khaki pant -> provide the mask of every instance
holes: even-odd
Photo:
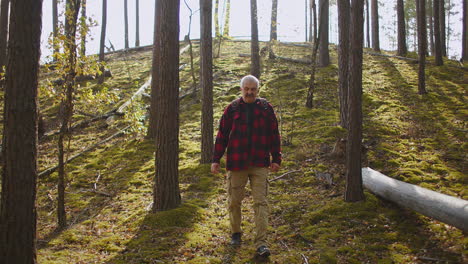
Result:
[[[250,167],[246,170],[238,171],[229,171],[227,178],[228,204],[228,208],[232,233],[241,232],[241,206],[245,193],[245,187],[249,179],[252,192],[254,203],[254,216],[256,232],[255,243],[256,247],[267,245],[266,240],[268,221],[269,210],[267,198],[268,190],[268,181],[267,179],[269,171],[267,167]]]

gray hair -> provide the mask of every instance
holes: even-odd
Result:
[[[255,76],[251,75],[246,75],[248,76],[244,76],[241,80],[240,83],[240,87],[242,88],[244,87],[244,83],[249,82],[257,83],[256,84],[258,89],[260,85],[260,82],[259,81]]]

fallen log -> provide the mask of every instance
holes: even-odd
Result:
[[[120,130],[116,133],[105,139],[100,141],[97,143],[86,148],[86,149],[79,153],[74,155],[68,159],[66,160],[64,164],[66,164],[83,155],[88,152],[105,143],[117,137],[124,135],[124,131],[131,126],[128,126],[121,130]],[[46,177],[53,173],[54,171],[58,169],[58,165],[55,166],[47,169],[43,171],[38,174],[38,177]]]
[[[414,185],[393,179],[381,173],[370,168],[362,168],[362,173],[363,185],[373,193],[385,199],[393,202],[399,205],[413,210],[424,215],[435,219],[447,224],[458,228],[465,232],[468,232],[468,201],[458,198],[443,194]]]

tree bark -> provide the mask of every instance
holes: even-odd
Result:
[[[139,0],[136,0],[136,6],[135,13],[136,11],[135,24],[136,29],[135,32],[135,47],[139,47],[140,45],[140,25],[139,20],[140,22],[139,11]]]
[[[38,80],[42,15],[42,0],[16,0],[11,3],[10,30],[9,36],[8,59],[5,80],[4,126],[3,135],[2,162],[3,164],[0,221],[0,263],[36,263],[36,209],[35,205],[36,197],[37,162],[38,96]]]
[[[305,106],[308,108],[312,108],[313,106],[314,95],[315,87],[315,78],[317,66],[317,56],[319,48],[320,39],[322,35],[321,31],[325,29],[322,27],[321,22],[324,20],[320,17],[317,21],[319,21],[317,38],[313,40],[315,41],[314,42],[312,50],[312,61],[311,59],[312,64],[311,75],[309,81],[309,86],[307,94]],[[322,12],[321,11],[320,16],[324,15],[326,15],[326,13]]]
[[[57,40],[58,34],[58,0],[53,0],[52,7],[53,28],[53,46],[54,54],[58,54],[60,52],[60,48],[57,42],[58,42],[58,38]],[[56,55],[53,55],[53,60],[55,61],[57,60]]]
[[[3,72],[3,66],[6,66],[7,60],[7,50],[8,30],[9,4],[9,0],[1,0],[0,9],[0,73]]]
[[[442,53],[441,48],[441,44],[440,29],[437,25],[440,23],[439,18],[440,13],[439,10],[439,0],[433,0],[433,7],[434,21],[434,25],[436,25],[434,28],[434,38],[435,36],[434,50],[435,62],[436,66],[444,65],[443,64]]]
[[[156,105],[157,109],[155,116],[156,125],[155,138],[156,145],[155,158],[155,172],[153,212],[172,209],[177,207],[181,204],[181,199],[178,178],[179,125],[179,48],[179,14],[180,2],[177,0],[157,0],[156,7],[160,16],[159,23],[156,25],[158,34],[156,43],[160,43],[158,49],[160,50],[154,54],[159,56],[152,59],[158,61],[165,67],[159,67],[159,73],[153,71],[154,80],[158,82],[158,89],[156,93]]]
[[[426,25],[425,4],[425,0],[415,0],[417,9],[418,33],[418,51],[419,59],[418,82],[418,93],[422,95],[427,93],[425,86],[425,63],[426,59],[427,41]]]
[[[329,43],[329,33],[328,29],[329,25],[329,0],[319,0],[319,16],[320,22],[319,24],[321,28],[320,33],[321,34],[319,38],[320,39],[319,46],[319,58],[318,67],[326,67],[330,64],[329,47],[328,49]]]
[[[371,0],[371,4],[372,26],[372,46],[373,50],[378,52],[380,51],[379,36],[379,23],[378,4],[378,0]]]
[[[257,0],[250,0],[251,6],[251,70],[250,74],[260,79],[260,73],[261,75],[260,66],[259,42],[258,37],[258,31],[257,8]]]
[[[200,0],[200,7],[201,11],[200,16],[201,40],[200,49],[200,76],[202,91],[202,107],[201,130],[202,137],[201,144],[201,163],[211,163],[213,148],[213,84],[212,39],[212,0]]]
[[[59,165],[58,170],[58,204],[57,208],[58,226],[61,230],[66,227],[65,193],[65,188],[66,184],[65,179],[65,153],[63,141],[66,136],[69,136],[69,126],[73,113],[73,97],[76,73],[76,47],[76,34],[77,22],[81,0],[67,0],[66,5],[65,36],[67,40],[65,43],[64,48],[67,59],[65,67],[66,71],[64,86],[65,96],[61,103],[61,118],[60,133],[58,139],[58,161]]]
[[[107,0],[102,0],[102,15],[101,34],[100,45],[99,62],[104,64],[105,54],[105,49],[104,51],[105,45],[106,32],[107,18]],[[98,84],[102,84],[103,83],[105,78],[104,75],[104,65],[102,64],[100,67],[100,71],[101,73],[98,78]]]
[[[305,2],[305,10],[304,8],[305,16],[305,26],[304,30],[305,34],[305,42],[309,41],[308,40],[308,7],[307,9],[308,5],[308,0],[304,0]]]
[[[403,0],[397,0],[397,9],[398,29],[398,46],[397,55],[400,56],[405,56],[407,52],[406,36],[405,19],[404,8],[404,4]]]
[[[308,41],[311,42],[313,41],[313,9],[314,1],[316,0],[309,0],[309,37]]]
[[[125,30],[124,36],[125,38],[124,43],[125,49],[128,49],[129,47],[129,41],[128,24],[128,0],[124,0],[124,32]]]
[[[317,10],[315,0],[311,0],[313,3],[312,7],[313,11],[313,15],[314,19],[313,17],[314,22],[313,29],[313,39],[316,40],[318,38],[317,33],[318,28],[317,27]]]
[[[445,57],[447,56],[446,47],[446,31],[445,12],[445,0],[439,0],[439,25],[440,35],[441,41],[440,39],[441,46],[442,56]]]
[[[467,37],[468,25],[468,7],[467,0],[463,0],[463,13],[462,40],[462,56],[461,60],[464,62],[468,61],[468,41]]]
[[[361,164],[362,121],[362,71],[363,49],[363,11],[364,5],[363,0],[351,0],[350,42],[349,73],[349,99],[348,103],[349,121],[349,127],[347,140],[346,157],[346,188],[344,198],[346,202],[353,202],[362,200],[365,198],[362,185]]]
[[[456,227],[468,233],[468,201],[429,190],[418,186],[393,179],[381,173],[370,168],[363,168],[362,171],[364,186],[375,194],[383,198],[399,205],[413,210],[417,212],[440,221]]]
[[[273,0],[272,3],[271,21],[270,32],[270,41],[274,41],[273,40],[277,41],[277,16],[278,4],[278,0]]]
[[[428,4],[428,12],[427,16],[429,20],[429,26],[428,24],[429,32],[428,38],[429,40],[429,49],[431,53],[432,56],[434,56],[435,51],[434,35],[434,31],[433,22],[434,16],[433,1],[429,0],[428,0],[427,6]]]
[[[350,18],[349,16],[350,4],[349,0],[337,0],[338,14],[338,19],[339,39],[338,54],[339,74],[338,78],[339,88],[340,114],[340,125],[344,128],[348,128],[348,101],[349,61],[349,45],[350,37],[349,30]]]

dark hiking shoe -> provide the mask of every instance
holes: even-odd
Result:
[[[231,241],[230,244],[233,245],[240,245],[242,240],[241,239],[241,233],[233,233],[231,237]]]
[[[269,247],[263,246],[259,246],[261,247],[257,248],[257,252],[256,250],[258,256],[266,258],[271,254],[269,249],[267,248]]]

